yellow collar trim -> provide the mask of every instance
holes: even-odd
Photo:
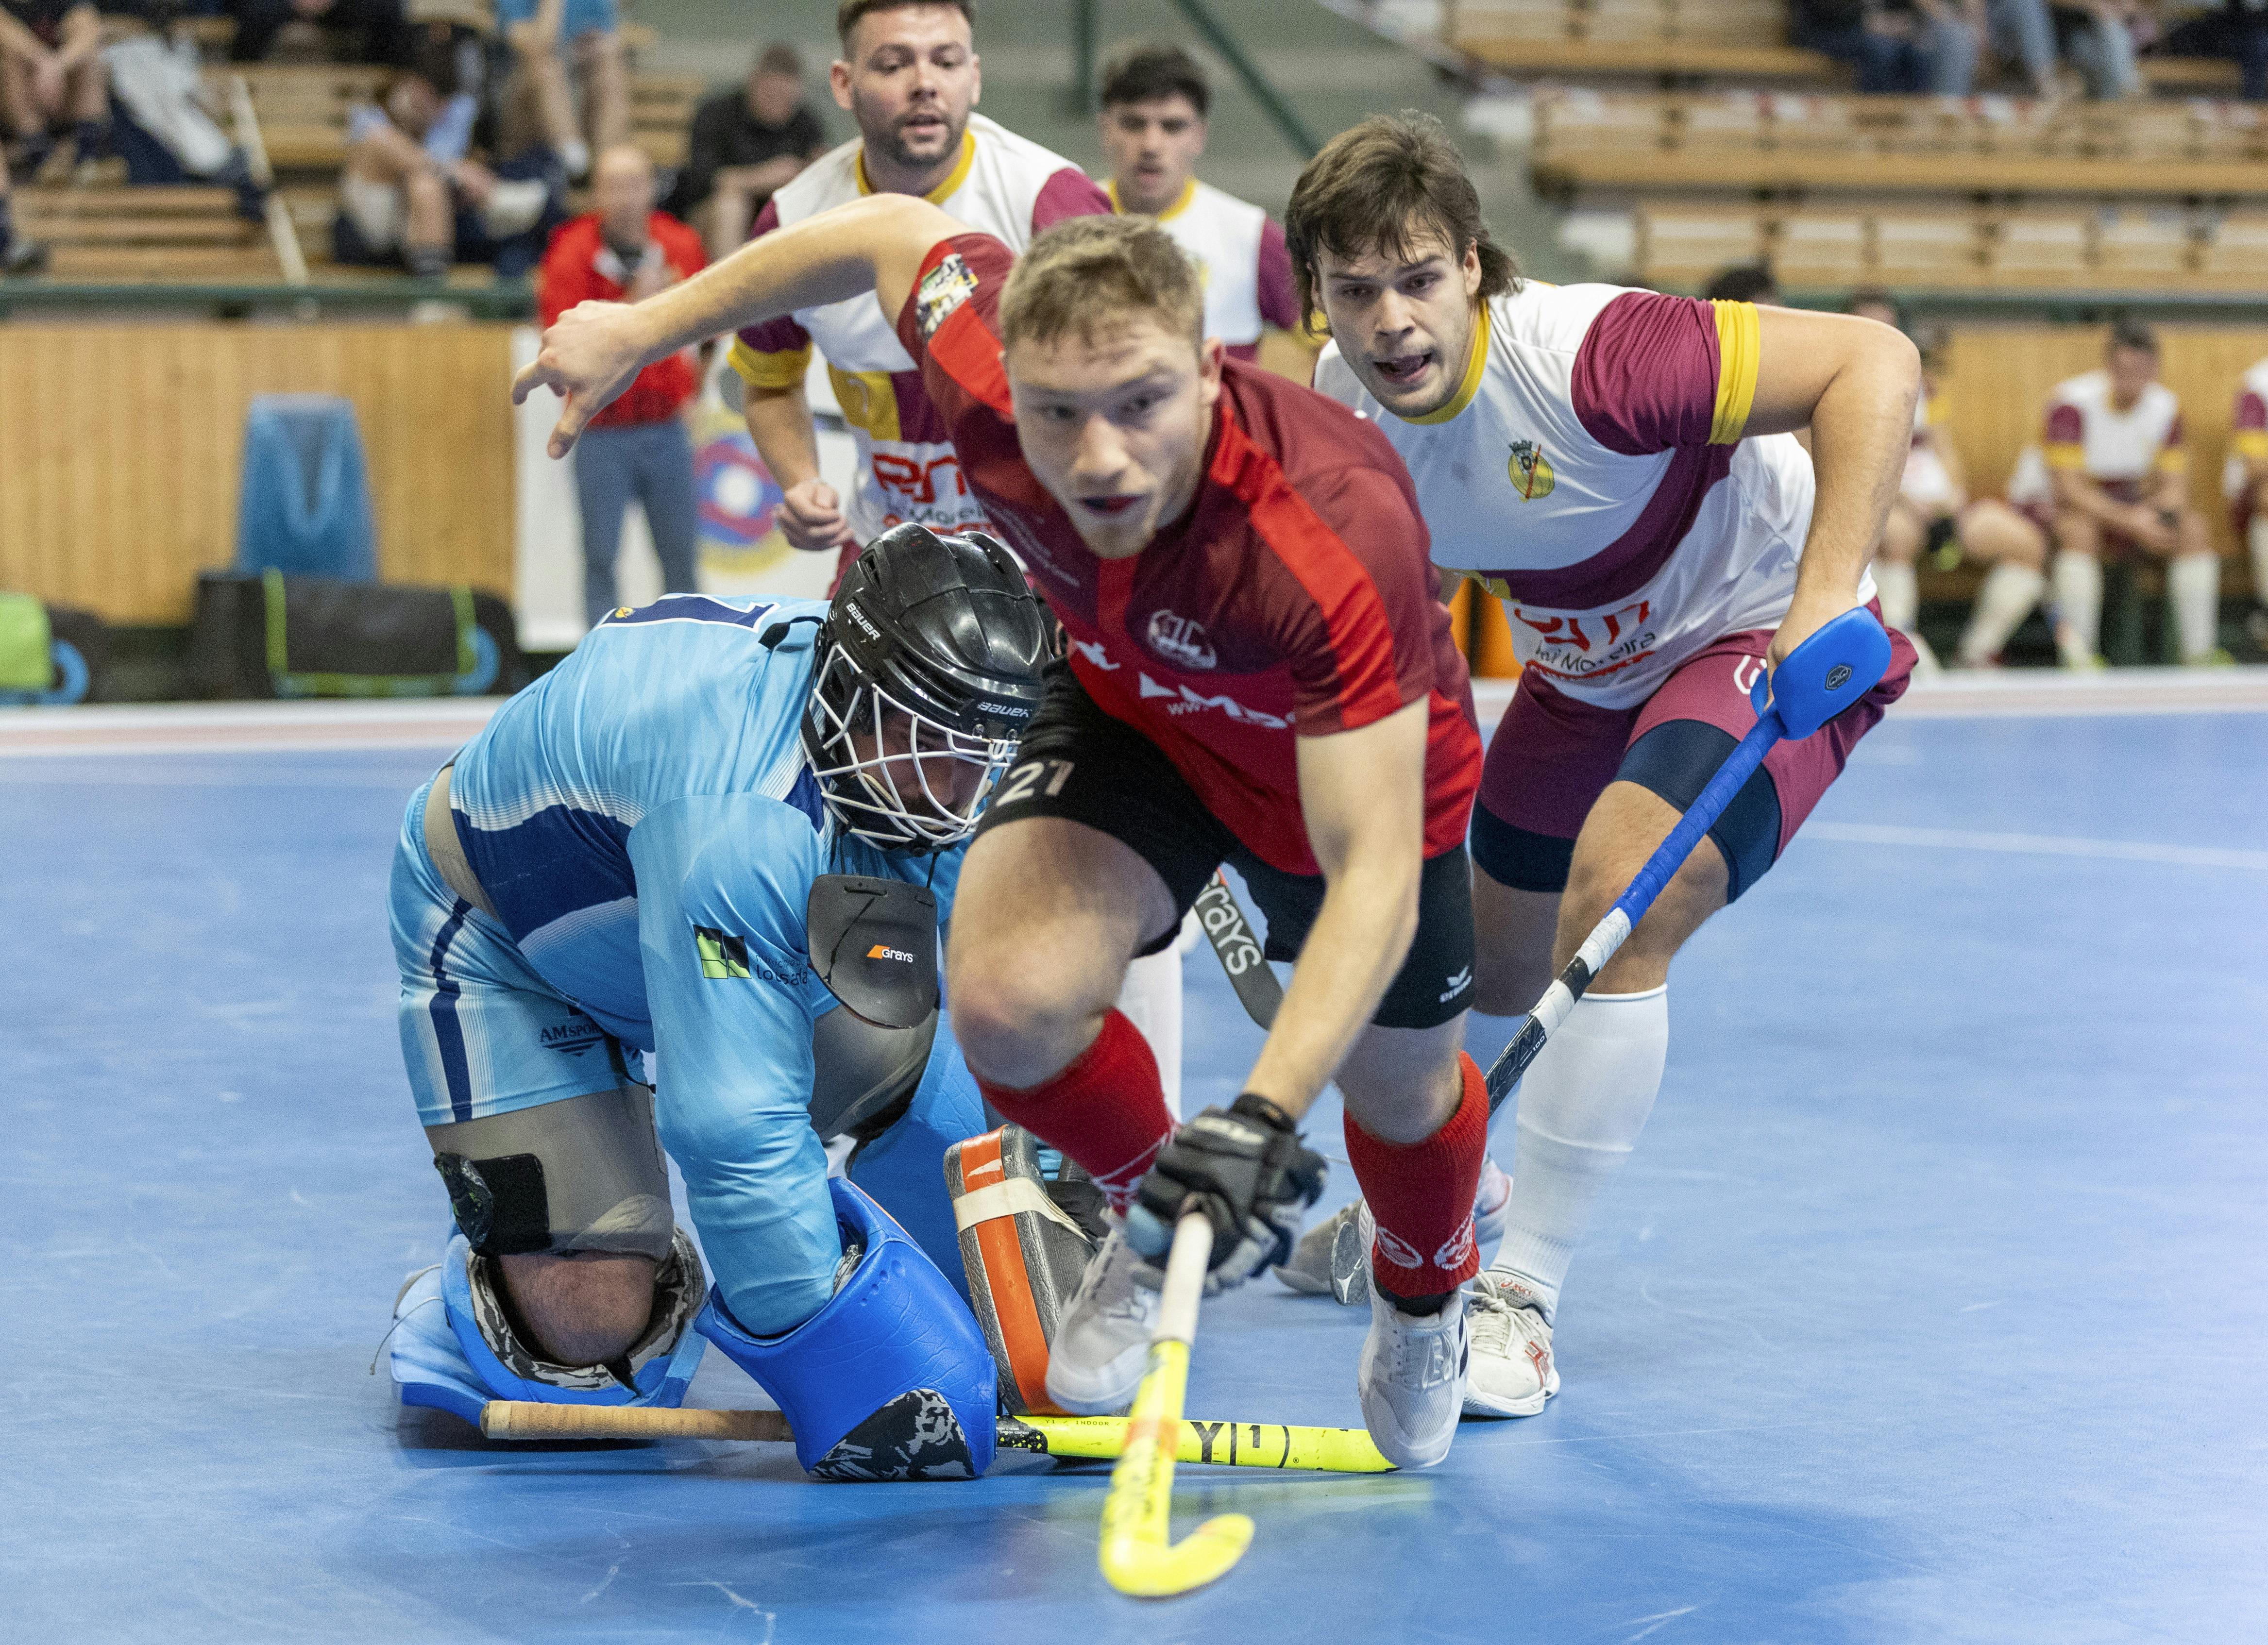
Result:
[[[1491,344],[1491,319],[1488,301],[1483,298],[1478,305],[1479,321],[1471,342],[1462,380],[1455,395],[1448,402],[1431,413],[1400,419],[1411,424],[1432,425],[1447,422],[1462,414],[1476,396],[1483,380]]]
[[[972,130],[965,130],[960,158],[954,169],[944,180],[923,196],[930,203],[939,205],[961,187],[973,166],[976,151],[976,133]],[[859,195],[865,196],[874,192],[865,166],[863,146],[855,163],[856,183]]]
[[[1171,219],[1188,209],[1193,201],[1197,182],[1193,175],[1186,182],[1180,195],[1171,205],[1155,215],[1154,220],[1160,222]],[[1122,201],[1114,178],[1104,185],[1116,215],[1128,215],[1127,209]]]

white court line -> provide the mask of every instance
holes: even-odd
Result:
[[[283,750],[307,753],[353,750],[452,748],[469,739],[487,723],[503,700],[477,698],[415,701],[131,705],[94,705],[0,711],[0,758],[14,755],[127,755]]]
[[[1811,821],[1801,831],[1804,835],[1850,843],[1904,846],[2154,863],[2183,866],[2268,872],[2268,851],[2183,846],[2161,843],[2096,840],[2072,837],[1879,825]]]

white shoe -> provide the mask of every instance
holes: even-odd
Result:
[[[1105,1414],[1121,1411],[1131,1403],[1145,1370],[1150,1338],[1158,1316],[1160,1291],[1137,1280],[1144,1260],[1127,1245],[1121,1228],[1114,1225],[1099,1251],[1089,1261],[1050,1345],[1045,1388],[1051,1403],[1075,1414]]]
[[[1503,1417],[1535,1415],[1561,1385],[1551,1350],[1552,1326],[1522,1286],[1493,1271],[1484,1270],[1470,1284],[1472,1360],[1463,1397],[1463,1409],[1467,1414]]]
[[[1370,1290],[1370,1251],[1376,1230],[1362,1201],[1344,1207],[1307,1231],[1296,1246],[1292,1260],[1272,1270],[1288,1289],[1304,1295],[1329,1295],[1344,1306],[1358,1304]],[[1512,1181],[1491,1157],[1485,1157],[1474,1208],[1476,1244],[1483,1251],[1501,1239],[1508,1221]]]
[[[1464,1394],[1469,1345],[1465,1298],[1462,1289],[1433,1316],[1403,1314],[1383,1293],[1372,1292],[1372,1323],[1359,1359],[1358,1391],[1366,1426],[1381,1453],[1401,1468],[1430,1467],[1446,1458],[1454,1436]]]

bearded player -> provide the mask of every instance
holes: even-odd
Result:
[[[1755,719],[1748,687],[1817,628],[1873,594],[1864,569],[1904,468],[1920,373],[1913,345],[1894,329],[1851,318],[1586,285],[1557,288],[1526,281],[1481,223],[1476,193],[1437,122],[1415,114],[1368,120],[1329,143],[1296,185],[1285,224],[1304,311],[1320,305],[1334,338],[1318,363],[1317,387],[1371,419],[1410,468],[1438,563],[1480,579],[1506,605],[1523,674],[1488,753],[1472,833],[1480,988],[1469,1046],[1490,1061]],[[1473,1286],[1473,1357],[1465,1409],[1478,1415],[1533,1414],[1559,1384],[1550,1346],[1561,1283],[1592,1203],[1632,1149],[1662,1082],[1668,1034],[1666,973],[1682,942],[1771,868],[1862,736],[1904,691],[1915,653],[1897,634],[1883,682],[1813,738],[1777,745],[1531,1066],[1520,1100],[1508,1230],[1495,1261]],[[1307,1235],[1295,1273],[1326,1266],[1338,1230],[1328,1224]],[[1808,458],[1792,431],[1810,429]]]
[[[1459,1046],[1471,986],[1469,870],[1462,840],[1480,759],[1467,678],[1451,640],[1405,471],[1375,430],[1307,389],[1233,360],[1204,335],[1197,276],[1164,231],[1140,219],[1079,219],[1041,235],[1023,260],[920,200],[876,197],[757,240],[703,279],[634,309],[586,304],[554,327],[515,394],[547,383],[567,392],[555,454],[657,349],[794,308],[873,291],[893,314],[988,517],[1017,549],[1071,642],[965,863],[948,956],[948,995],[969,1066],[995,1109],[1079,1163],[1127,1218],[1092,1260],[1051,1343],[1047,1393],[1076,1412],[1123,1407],[1140,1381],[1167,1226],[1190,1200],[1215,1223],[1212,1284],[1230,1285],[1287,1256],[1323,1171],[1297,1124],[1334,1076],[1344,1098],[1348,1155],[1377,1216],[1371,1326],[1357,1377],[1365,1420],[1384,1454],[1406,1467],[1439,1462],[1454,1436],[1467,1351],[1463,1283],[1478,1269],[1471,1211],[1485,1142],[1485,1085]],[[1112,1003],[1130,960],[1166,944],[1222,861],[1237,863],[1295,972],[1273,1027],[1237,1101],[1174,1129],[1148,1047]]]

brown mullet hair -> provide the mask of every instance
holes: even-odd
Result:
[[[974,0],[839,0],[836,22],[838,40],[846,51],[850,35],[857,25],[869,16],[886,11],[930,5],[950,6],[960,11],[973,31],[975,26]]]
[[[1370,117],[1332,139],[1305,168],[1294,187],[1285,217],[1285,231],[1303,314],[1318,312],[1317,263],[1323,252],[1344,258],[1371,253],[1405,261],[1425,239],[1438,237],[1460,261],[1469,248],[1479,256],[1482,300],[1517,290],[1521,277],[1517,260],[1492,239],[1481,214],[1478,196],[1458,151],[1436,118],[1416,110]]]
[[[1201,350],[1204,340],[1204,294],[1197,272],[1173,238],[1149,217],[1087,216],[1064,220],[1039,235],[1015,263],[1002,294],[998,315],[1004,349],[1026,341],[1045,345],[1071,334],[1088,342],[1120,323],[1147,312],[1170,333],[1185,335]]]

